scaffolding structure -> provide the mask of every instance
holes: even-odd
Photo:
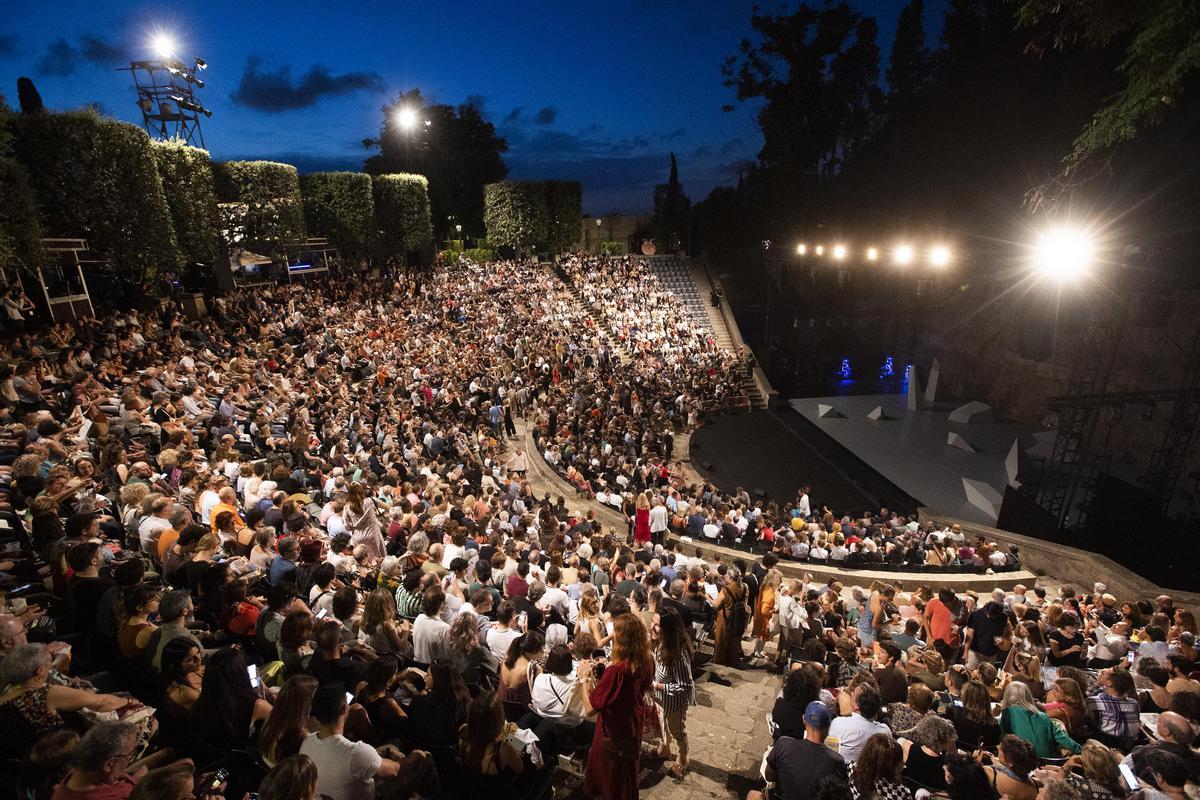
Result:
[[[162,140],[178,140],[204,149],[205,145],[200,123],[201,116],[211,117],[212,112],[201,105],[196,96],[196,91],[204,87],[204,82],[196,73],[206,68],[206,63],[197,57],[191,67],[170,57],[157,60],[134,61],[120,71],[128,70],[133,77],[137,96],[137,104],[142,114],[144,128],[152,138]]]
[[[1050,398],[1048,407],[1057,417],[1057,430],[1050,456],[1044,462],[1036,483],[1029,488],[1040,506],[1052,517],[1059,531],[1082,531],[1088,527],[1100,481],[1110,468],[1113,454],[1095,440],[1099,421],[1104,412],[1121,414],[1127,406],[1152,406],[1159,403],[1173,404],[1160,444],[1151,455],[1147,469],[1136,480],[1153,499],[1155,509],[1165,518],[1174,500],[1200,414],[1200,326],[1195,330],[1183,355],[1184,366],[1177,383],[1171,387],[1113,391],[1108,385],[1123,342],[1138,325],[1130,310],[1153,291],[1175,291],[1192,287],[1170,280],[1167,287],[1145,280],[1145,274],[1133,273],[1093,310],[1074,351],[1065,395]]]

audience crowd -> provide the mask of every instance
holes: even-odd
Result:
[[[688,481],[672,456],[676,434],[693,429],[703,413],[738,407],[745,357],[719,349],[709,333],[683,318],[643,260],[566,258],[555,271],[524,262],[460,263],[394,286],[338,283],[258,287],[214,300],[210,316],[186,321],[172,305],[52,326],[0,342],[0,541],[0,750],[9,782],[23,798],[327,798],[550,797],[557,769],[581,770],[586,793],[607,798],[636,798],[641,766],[660,762],[678,780],[692,767],[686,714],[695,701],[695,669],[775,668],[785,677],[770,719],[774,742],[761,768],[772,798],[911,797],[914,792],[1021,800],[1108,800],[1133,794],[1180,799],[1196,778],[1200,710],[1195,617],[1168,598],[1116,600],[1099,584],[1086,593],[1021,586],[989,595],[784,578],[780,559],[1009,568],[1019,554],[887,511],[839,516],[813,505],[806,488],[785,505]],[[626,529],[605,528],[592,508],[531,490],[528,458],[541,458],[585,496],[620,510]],[[697,543],[747,546],[745,558],[703,557]],[[517,425],[528,426],[536,452],[525,453]]]

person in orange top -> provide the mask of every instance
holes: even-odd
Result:
[[[244,521],[239,512],[236,490],[230,486],[226,486],[219,491],[218,495],[220,502],[211,509],[210,516],[211,528],[215,533],[217,529],[217,520],[222,511],[226,511],[231,513],[237,521],[235,528],[244,527]]]
[[[157,541],[157,563],[161,564],[165,555],[174,545],[178,540],[181,530],[191,524],[192,513],[182,506],[177,506],[168,519],[172,526],[162,532]]]

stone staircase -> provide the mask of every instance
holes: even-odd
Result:
[[[736,349],[741,342],[740,335],[736,337],[730,329],[720,308],[713,306],[710,300],[714,287],[708,273],[699,261],[691,261],[689,267],[690,275],[704,301],[703,308],[708,318],[715,340],[721,347],[732,350]],[[753,410],[761,410],[767,408],[768,400],[751,373],[747,372],[741,376],[741,384]]]

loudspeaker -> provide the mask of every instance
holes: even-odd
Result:
[[[228,292],[236,289],[231,267],[227,260],[222,259],[217,261],[214,265],[213,270],[213,276],[215,279],[217,291],[222,292]]]
[[[713,469],[713,465],[712,462],[706,461],[701,461],[701,465],[704,469],[709,470]]]

